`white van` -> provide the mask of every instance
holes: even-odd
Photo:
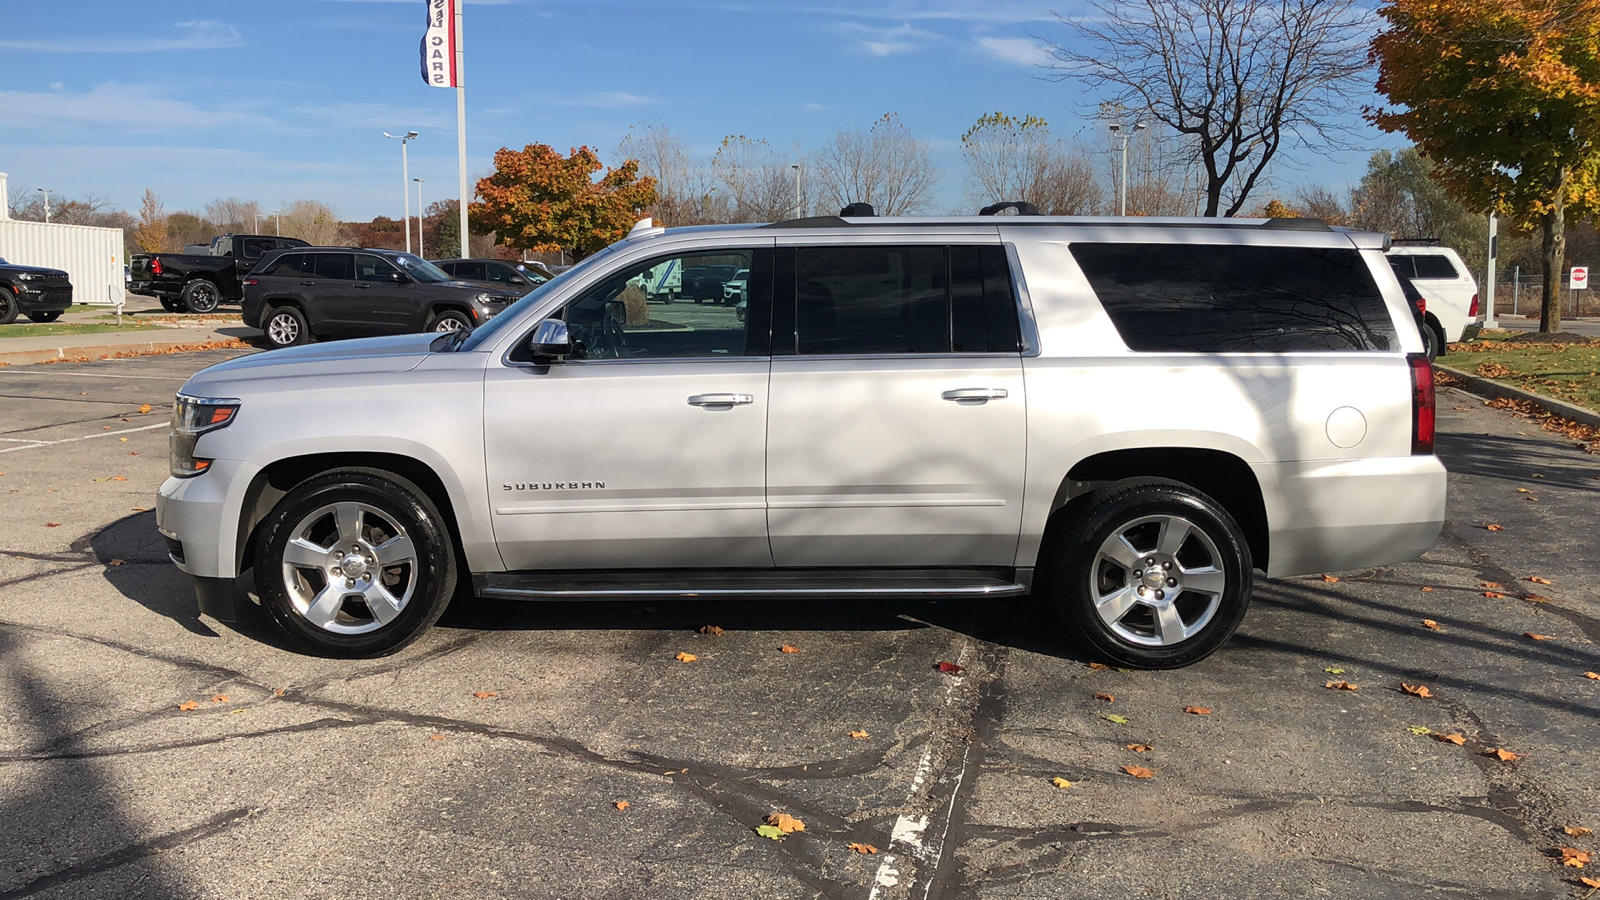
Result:
[[[1440,353],[1445,352],[1445,344],[1474,339],[1481,329],[1485,318],[1480,302],[1478,287],[1469,269],[1454,249],[1433,245],[1392,247],[1386,254],[1395,273],[1410,280],[1425,300],[1425,319],[1434,331]]]
[[[682,295],[682,267],[679,260],[674,259],[650,269],[635,278],[631,282],[644,291],[649,301],[662,301],[669,304]]]

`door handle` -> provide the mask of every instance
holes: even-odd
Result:
[[[956,401],[1002,399],[1008,397],[1008,390],[1003,388],[968,388],[944,391],[940,397],[945,400]]]
[[[700,407],[745,405],[753,403],[754,399],[753,395],[740,393],[711,393],[690,396],[687,401],[689,405]]]
[[[311,286],[316,284],[316,281],[301,281],[297,282],[298,285],[303,286]]]
[[[366,290],[370,288],[369,284],[360,283],[358,282],[355,286],[356,289]]]

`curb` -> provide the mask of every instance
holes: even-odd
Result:
[[[1436,361],[1433,365],[1435,369],[1463,382],[1463,387],[1470,392],[1493,399],[1503,398],[1526,401],[1539,405],[1554,415],[1596,428],[1600,428],[1600,414],[1579,406],[1505,384],[1441,364]]]
[[[65,346],[19,351],[0,352],[0,363],[8,365],[23,365],[85,357],[93,359],[110,357],[120,353],[143,353],[190,345],[238,340],[236,336],[215,332],[209,332],[202,335],[189,334],[182,337],[147,341],[79,346]]]

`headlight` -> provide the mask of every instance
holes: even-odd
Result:
[[[207,470],[212,460],[195,458],[193,454],[198,436],[225,427],[233,421],[240,406],[240,400],[195,397],[179,393],[175,397],[169,438],[171,475],[178,477],[193,477]]]
[[[488,293],[479,293],[474,298],[477,302],[485,304],[497,302],[498,298]]]
[[[32,273],[22,272],[24,273],[19,273],[19,280],[30,281],[43,277]]]

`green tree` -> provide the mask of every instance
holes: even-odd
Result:
[[[503,148],[495,154],[495,172],[477,183],[477,195],[483,199],[468,206],[472,230],[497,233],[502,243],[515,248],[544,252],[564,249],[577,260],[622,238],[645,209],[657,201],[655,179],[638,176],[638,162],[631,159],[595,178],[603,166],[595,152],[585,145],[563,156],[546,144],[530,144],[520,151]]]
[[[1474,209],[1494,209],[1510,216],[1518,229],[1542,229],[1544,282],[1540,331],[1560,331],[1559,295],[1567,217],[1588,218],[1600,207],[1600,3],[1590,0],[1390,0],[1378,10],[1388,26],[1373,42],[1373,54],[1379,66],[1378,90],[1397,106],[1369,112],[1369,119],[1385,131],[1405,133],[1436,166],[1433,175],[1453,197]]]
[[[1397,238],[1437,238],[1443,244],[1457,249],[1466,261],[1477,262],[1487,258],[1486,224],[1482,216],[1452,197],[1434,176],[1435,165],[1413,146],[1396,151],[1378,151],[1369,158],[1367,171],[1351,194],[1351,221],[1358,228],[1388,233]]]

